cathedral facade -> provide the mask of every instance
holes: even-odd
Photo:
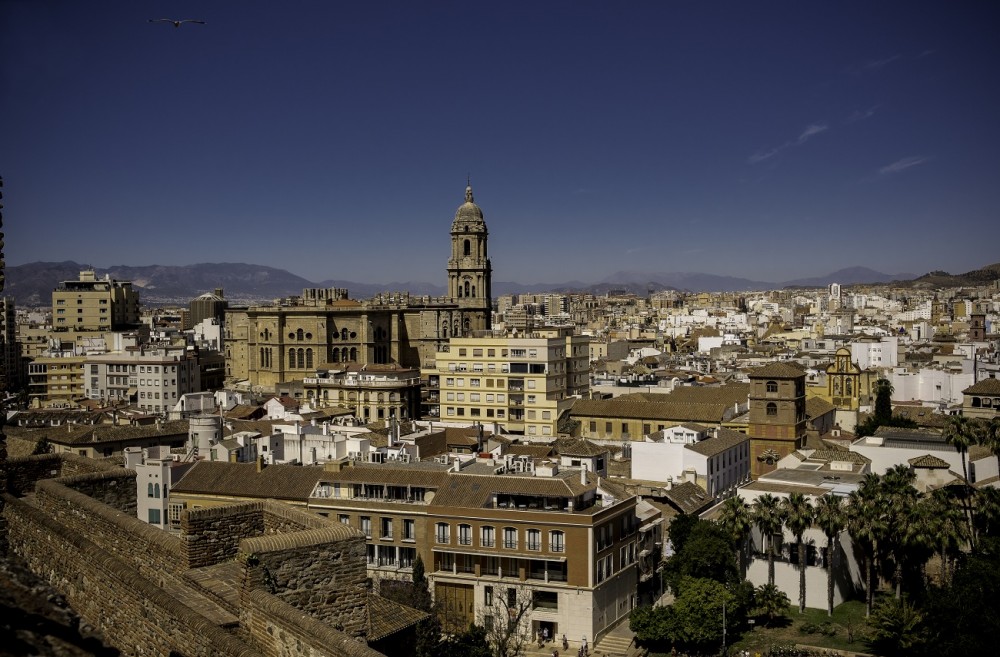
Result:
[[[488,232],[481,208],[475,203],[470,185],[465,192],[465,202],[457,209],[451,228],[451,254],[447,263],[448,291],[445,297],[413,296],[406,293],[381,294],[364,301],[350,299],[346,289],[307,289],[285,303],[226,309],[224,342],[227,385],[246,385],[261,392],[272,392],[278,384],[314,376],[318,369],[339,369],[354,365],[395,365],[406,369],[433,366],[436,352],[444,349],[450,337],[463,337],[492,327],[491,266],[488,254]]]

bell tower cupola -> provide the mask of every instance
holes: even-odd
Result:
[[[488,255],[488,231],[481,208],[474,201],[471,183],[465,189],[465,202],[457,209],[451,229],[451,255],[448,262],[448,296],[462,308],[475,309],[485,312],[485,328],[489,328],[489,318],[492,307],[491,288],[491,265]]]

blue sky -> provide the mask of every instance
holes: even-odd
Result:
[[[495,280],[522,282],[596,281],[618,270],[707,272],[776,282],[862,264],[887,273],[963,272],[1000,260],[1000,38],[1000,4],[993,2],[527,2],[260,2],[244,0],[95,2],[11,0],[0,3],[0,172],[4,179],[7,264],[70,259],[97,266],[247,262],[287,269],[311,280],[444,282],[450,223],[469,176],[486,215]],[[207,25],[148,24],[160,17],[202,19]]]

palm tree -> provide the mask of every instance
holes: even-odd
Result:
[[[723,526],[733,542],[736,553],[737,563],[741,577],[745,575],[746,566],[744,562],[746,553],[746,541],[753,526],[753,522],[749,505],[738,494],[725,500],[722,507],[719,522]]]
[[[775,556],[774,547],[774,535],[781,530],[782,522],[778,499],[769,493],[765,493],[753,501],[753,522],[757,525],[762,537],[762,543],[766,538],[767,544],[768,574],[768,584],[774,585],[774,560]]]
[[[907,562],[918,562],[921,556],[928,556],[927,550],[931,540],[927,532],[927,523],[922,511],[924,507],[917,505],[918,494],[913,485],[917,475],[908,466],[900,464],[888,470],[880,480],[879,495],[882,501],[883,525],[884,533],[881,542],[884,559],[892,565],[891,575],[897,599],[901,597],[903,575]]]
[[[936,490],[921,501],[928,524],[928,531],[934,538],[934,551],[939,555],[940,565],[939,584],[943,587],[948,586],[951,578],[949,564],[958,556],[960,549],[967,537],[967,526],[962,512],[955,504],[946,487]]]
[[[813,517],[813,509],[809,501],[802,493],[794,492],[782,500],[782,508],[784,519],[784,524],[795,537],[798,555],[799,583],[799,612],[804,614],[806,597],[806,546],[803,540],[803,534],[811,526]]]
[[[834,604],[834,588],[835,556],[837,552],[834,548],[834,540],[846,526],[846,514],[841,497],[833,494],[826,494],[818,499],[813,523],[820,528],[827,537],[826,558],[825,563],[828,575],[827,588],[828,616],[832,616]]]
[[[975,534],[972,515],[971,502],[969,498],[969,484],[967,462],[967,456],[968,448],[976,442],[977,434],[975,424],[971,419],[964,416],[950,416],[944,434],[945,441],[955,447],[960,454],[961,458],[964,482],[963,483],[963,504],[969,531],[969,543],[973,550],[975,549]]]
[[[767,615],[767,624],[770,625],[776,617],[784,615],[788,608],[790,602],[786,594],[773,584],[766,584],[758,586],[755,592],[754,599],[758,612]]]
[[[848,497],[847,519],[848,529],[853,541],[862,551],[864,563],[866,596],[866,617],[871,615],[874,597],[875,581],[875,560],[882,520],[880,509],[881,504],[878,492],[880,477],[870,472],[865,477],[858,489],[851,492]]]

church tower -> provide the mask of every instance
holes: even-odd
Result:
[[[451,256],[448,262],[448,296],[460,309],[474,312],[463,312],[463,333],[490,328],[492,307],[491,278],[492,271],[487,249],[488,233],[482,210],[474,201],[471,185],[465,189],[465,202],[457,209],[451,229]]]

